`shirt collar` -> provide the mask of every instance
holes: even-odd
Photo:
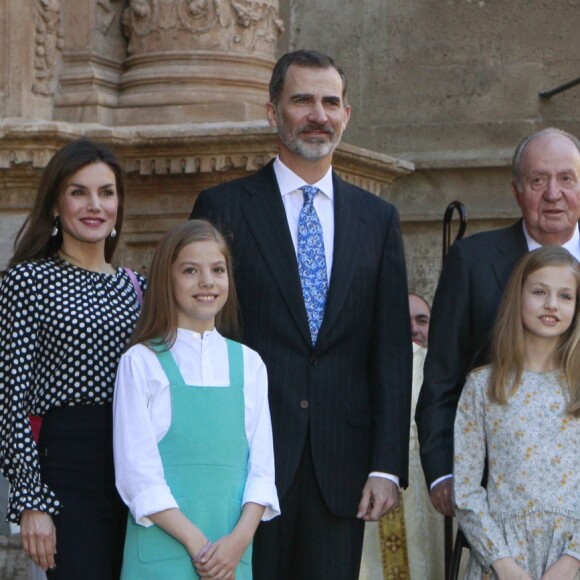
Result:
[[[273,167],[282,197],[299,189],[305,185],[311,185],[317,188],[331,200],[333,200],[333,192],[332,167],[330,167],[325,175],[317,182],[312,184],[308,184],[299,176],[291,170],[280,160],[279,156],[276,156]]]
[[[577,259],[580,259],[580,235],[578,225],[574,230],[573,237],[561,246],[565,249]],[[522,221],[524,235],[525,235],[528,250],[531,251],[541,248],[542,244],[538,243],[530,234],[526,226],[525,221]]]
[[[220,335],[216,328],[209,331],[204,331],[203,335],[195,331],[179,327],[177,329],[177,335],[179,338],[193,340],[201,340],[199,339],[208,340],[213,340],[215,336],[220,336]]]

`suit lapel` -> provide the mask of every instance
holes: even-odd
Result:
[[[362,246],[362,237],[364,226],[359,215],[359,199],[349,191],[349,185],[333,173],[334,199],[334,237],[333,260],[330,283],[324,317],[318,339],[319,344],[327,337],[334,324],[339,316],[351,285],[352,280],[358,261],[359,250]]]
[[[497,281],[502,292],[505,288],[509,277],[517,261],[528,252],[528,248],[522,226],[522,219],[515,224],[507,229],[498,246],[498,251],[497,258],[494,262],[493,267]]]
[[[244,216],[270,272],[298,327],[306,340],[310,343],[310,334],[299,277],[296,255],[289,229],[286,214],[271,162],[245,184],[245,197],[241,205]]]

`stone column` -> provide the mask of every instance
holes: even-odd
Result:
[[[124,31],[129,40],[125,71],[122,76],[116,122],[120,124],[165,123],[182,122],[185,117],[189,122],[263,120],[269,78],[275,55],[276,41],[283,27],[278,15],[278,0],[130,0],[123,16]]]
[[[56,86],[57,69],[63,42],[63,33],[60,0],[6,0],[0,4],[0,71],[0,117],[32,117],[42,119],[50,119],[52,115],[52,99]]]
[[[121,31],[121,16],[125,2],[121,0],[75,0],[71,2],[63,2],[62,19],[65,32],[65,39],[62,58],[62,70],[59,75],[60,89],[55,98],[55,119],[73,122],[95,122],[107,125],[113,123],[113,111],[117,104],[119,79],[121,75],[123,61],[126,56],[126,42]],[[49,0],[56,3],[60,0]]]

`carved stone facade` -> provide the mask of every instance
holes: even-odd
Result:
[[[128,52],[133,57],[171,50],[184,51],[198,50],[229,53],[252,54],[260,54],[269,59],[275,50],[278,37],[283,28],[282,22],[278,17],[278,2],[274,0],[131,0],[123,15],[123,23],[125,34],[129,39]]]
[[[54,152],[68,141],[83,136],[111,145],[123,162],[127,181],[126,220],[117,259],[146,273],[156,240],[172,225],[188,217],[199,190],[256,171],[276,154],[277,138],[264,119],[264,104],[268,99],[268,84],[276,54],[277,40],[282,31],[278,0],[153,0],[10,0],[0,6],[0,46],[10,46],[13,57],[0,71],[0,265],[7,262],[16,231],[33,201],[41,172]],[[342,143],[335,157],[335,169],[346,179],[382,196],[394,179],[413,170],[412,164]],[[26,32],[19,39],[15,31]]]
[[[0,248],[3,264],[8,259],[13,236],[33,201],[40,173],[54,152],[68,141],[84,136],[110,144],[122,161],[125,170],[127,195],[123,235],[116,260],[146,273],[156,242],[169,227],[187,218],[199,191],[225,181],[254,172],[270,160],[276,153],[277,137],[265,122],[191,124],[178,127],[145,126],[106,128],[102,126],[49,122],[42,125],[28,121],[0,121],[0,217]],[[342,177],[378,195],[384,195],[394,180],[413,171],[412,164],[342,143],[336,152],[334,166]]]
[[[60,11],[60,0],[40,0],[36,3],[34,16],[35,24],[35,56],[34,60],[35,82],[32,86],[33,91],[42,95],[53,95],[55,87],[55,70],[59,54],[63,47],[63,32]]]
[[[277,39],[283,28],[278,12],[278,0],[131,0],[123,13],[123,29],[128,39],[128,57],[124,62],[126,69],[121,78],[117,122],[132,124],[142,122],[143,114],[148,115],[151,123],[176,122],[185,117],[219,121],[225,117],[234,120],[261,119]]]
[[[0,115],[4,119],[38,119],[108,127],[175,126],[178,144],[189,123],[262,120],[270,68],[276,56],[296,47],[314,47],[333,55],[347,72],[353,113],[345,138],[348,142],[414,162],[417,171],[395,183],[387,194],[401,212],[411,286],[431,299],[440,267],[441,217],[448,202],[458,198],[466,204],[469,215],[468,233],[510,223],[519,213],[511,192],[509,159],[518,140],[543,126],[554,125],[580,135],[579,86],[548,99],[538,94],[578,77],[580,65],[576,27],[580,0],[555,0],[530,8],[529,1],[491,2],[484,0],[318,0],[309,3],[292,0],[197,0],[190,2],[170,0],[4,0],[0,5]],[[186,43],[185,55],[168,47],[173,35]],[[275,49],[270,37],[279,33],[282,18],[285,24]],[[13,217],[1,217],[0,236],[4,235],[2,224]]]
[[[53,117],[60,120],[122,125],[149,123],[164,124],[186,121],[258,120],[263,118],[263,105],[268,97],[267,89],[271,68],[275,58],[277,40],[283,29],[277,0],[84,0],[61,4],[58,0],[35,0],[38,17],[37,52],[41,73],[52,76],[37,88],[49,95],[55,64],[60,64],[59,89],[54,99]],[[62,49],[61,62],[55,63],[56,49]]]

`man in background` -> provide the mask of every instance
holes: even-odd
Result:
[[[417,294],[409,293],[409,306],[411,326],[411,336],[414,343],[427,349],[429,327],[431,312],[430,306],[425,299]]]

